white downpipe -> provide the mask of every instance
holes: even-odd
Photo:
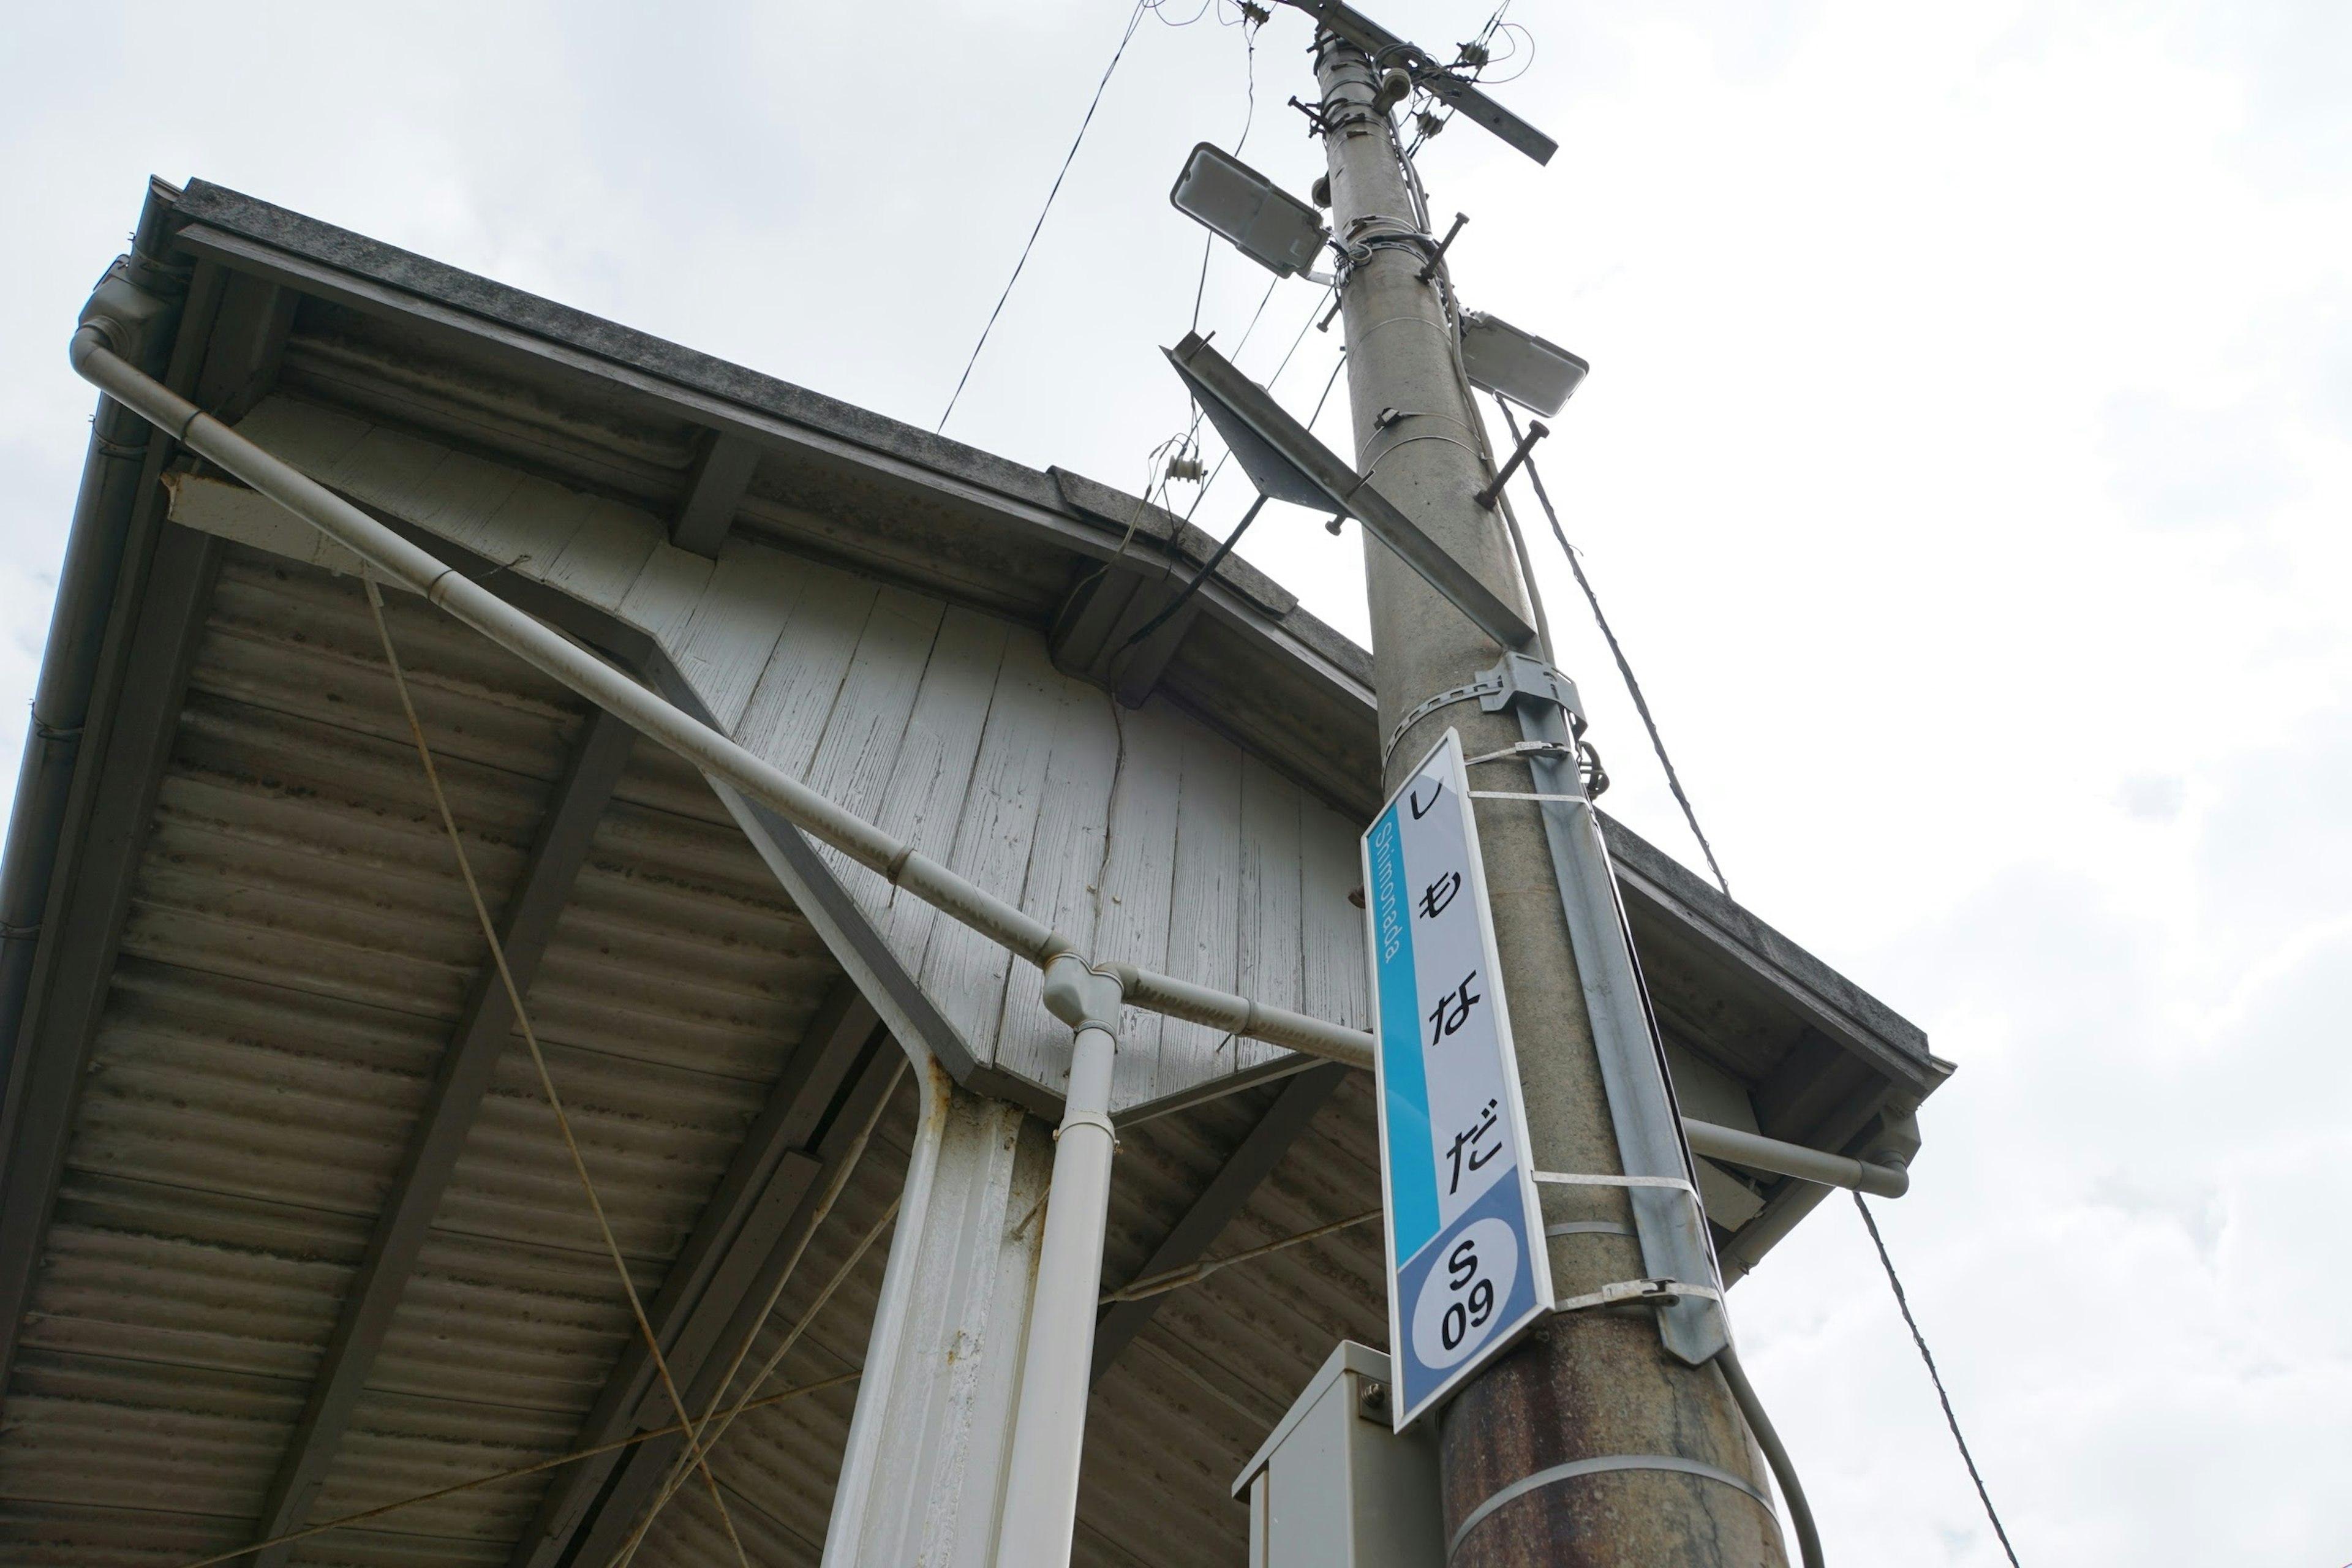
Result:
[[[1059,1568],[1068,1563],[1072,1546],[1115,1136],[1108,1116],[1121,990],[1118,978],[1089,970],[1073,956],[1048,964],[1043,997],[1047,1008],[1075,1030],[1072,1067],[1057,1141],[1036,1285],[1030,1317],[996,1562],[998,1568]]]
[[[729,738],[683,712],[624,673],[504,601],[128,363],[110,348],[100,317],[75,332],[69,354],[76,371],[119,403],[364,559],[388,577],[415,589],[465,624],[704,771],[715,774],[822,841],[1041,968],[1076,946],[1053,929],[838,806]],[[1127,966],[1129,1000],[1133,1005],[1364,1068],[1371,1064],[1371,1039],[1360,1031]]]

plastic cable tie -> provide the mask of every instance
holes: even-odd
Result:
[[[1465,759],[1465,766],[1542,756],[1574,759],[1578,754],[1572,746],[1565,742],[1547,741],[1522,741],[1501,750]]]

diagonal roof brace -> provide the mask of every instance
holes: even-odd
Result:
[[[1420,47],[1389,32],[1339,0],[1285,0],[1288,4],[1314,16],[1321,26],[1366,52],[1379,66],[1401,65],[1408,71],[1415,84],[1452,104],[1456,110],[1540,164],[1548,163],[1558,148],[1555,141],[1490,98],[1471,82],[1454,75]]]
[[[1255,486],[1270,498],[1350,516],[1412,567],[1471,621],[1509,652],[1535,647],[1535,629],[1422,529],[1196,333],[1190,333],[1175,349],[1163,351]]]

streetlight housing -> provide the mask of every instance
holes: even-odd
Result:
[[[1463,319],[1462,349],[1465,368],[1474,385],[1499,395],[1547,416],[1556,415],[1589,373],[1589,363],[1576,354],[1482,312],[1466,312]]]
[[[1315,208],[1276,186],[1265,176],[1209,142],[1194,147],[1171,193],[1171,204],[1237,247],[1244,254],[1283,278],[1309,271],[1329,237]]]

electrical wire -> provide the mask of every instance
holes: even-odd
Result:
[[[1576,549],[1569,542],[1532,455],[1523,466],[1554,533],[1586,598],[1658,756],[1669,785],[1720,889],[1730,898],[1728,884],[1668,753],[1658,727],[1628,660],[1603,612]],[[1496,400],[1516,441],[1518,437],[1518,425],[1507,404],[1496,394]]]
[[[1139,0],[1099,81],[1082,122],[1013,268],[980,335],[934,431],[942,432],[1003,309],[1022,273],[1066,175],[1084,140],[1109,81],[1147,10],[1158,9],[1152,0]]]
[[[1798,1539],[1802,1568],[1823,1568],[1824,1560],[1815,1521],[1791,1459],[1748,1377],[1734,1347],[1727,1342],[1715,1358],[1737,1405],[1764,1454],[1788,1508],[1791,1527]]]
[[[1191,581],[1174,600],[1124,641],[1118,651],[1121,653],[1142,642],[1181,610],[1213,575],[1256,518],[1267,499],[1262,492],[1247,510],[1241,520]]]
[[[1933,1383],[1950,1431],[1989,1519],[2012,1568],[2019,1568],[2018,1561],[1964,1437],[1933,1357],[1910,1309],[1906,1296],[1870,1208],[1858,1190],[1853,1197],[1872,1239],[1904,1319]]]

